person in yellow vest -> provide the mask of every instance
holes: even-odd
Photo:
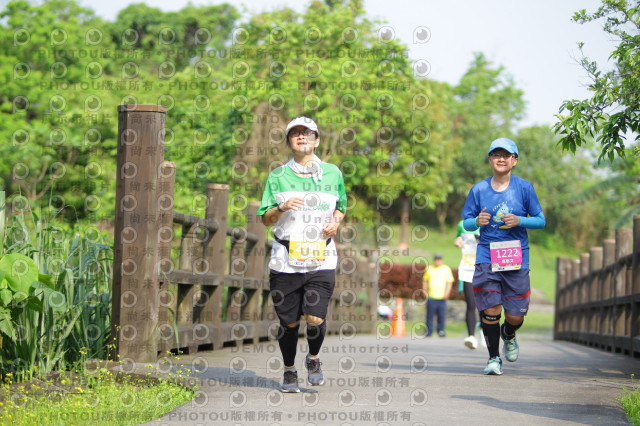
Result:
[[[435,254],[434,259],[434,263],[427,268],[424,273],[422,282],[423,290],[427,298],[427,304],[426,321],[427,331],[426,336],[429,337],[433,334],[433,323],[434,315],[438,315],[437,325],[437,329],[439,337],[445,337],[446,301],[450,296],[452,285],[454,280],[452,272],[449,266],[445,265],[441,254]]]

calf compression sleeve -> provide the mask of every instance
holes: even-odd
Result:
[[[283,360],[285,366],[293,366],[295,363],[295,359],[297,347],[298,337],[299,324],[294,327],[288,327],[281,324],[281,335],[278,340],[279,346],[282,354]]]
[[[307,337],[309,348],[309,354],[314,355],[318,355],[324,339],[326,332],[326,319],[321,324],[317,325],[309,323],[307,323]]]
[[[516,331],[522,326],[523,322],[523,321],[518,325],[513,325],[510,323],[505,318],[505,322],[503,323],[504,331],[504,335],[507,337],[512,337],[514,336]]]
[[[489,358],[499,357],[500,330],[500,323],[488,324],[484,322],[481,322],[481,326],[485,337],[485,339],[489,353]]]

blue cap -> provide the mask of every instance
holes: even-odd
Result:
[[[496,149],[501,148],[507,151],[512,154],[518,155],[518,150],[517,146],[515,142],[507,138],[499,138],[493,141],[490,146],[488,153],[490,153]]]

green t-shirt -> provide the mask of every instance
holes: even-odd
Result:
[[[342,173],[336,165],[322,162],[322,181],[314,183],[312,177],[301,177],[295,174],[291,168],[285,165],[277,168],[268,177],[257,216],[262,216],[270,209],[294,197],[303,198],[305,207],[297,211],[289,210],[282,214],[280,218],[274,225],[274,235],[283,240],[316,240],[322,238],[322,229],[324,225],[332,220],[335,209],[346,212],[347,200]],[[276,271],[291,273],[318,270],[335,269],[337,265],[337,254],[333,239],[326,249],[325,261],[316,267],[297,267],[288,264],[288,251],[284,246],[274,241],[269,264],[269,268]]]

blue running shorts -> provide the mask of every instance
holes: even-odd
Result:
[[[473,288],[477,307],[479,311],[498,305],[502,305],[505,312],[511,315],[518,316],[525,316],[528,312],[530,297],[530,269],[524,269],[509,271],[492,272],[490,263],[476,264],[473,279]]]

